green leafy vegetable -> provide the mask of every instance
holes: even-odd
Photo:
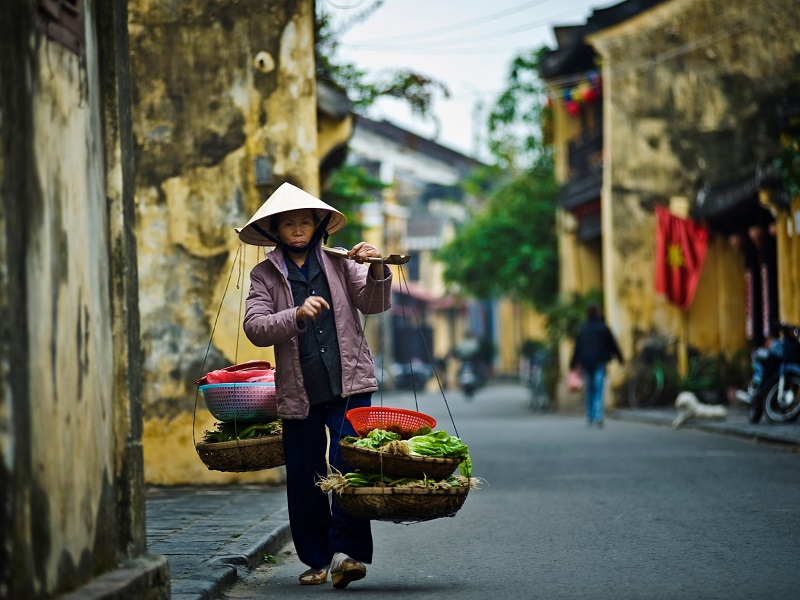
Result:
[[[392,486],[402,486],[418,480],[411,478],[393,478],[375,473],[366,473],[358,471],[356,472],[346,473],[344,476],[349,486],[356,487],[374,487],[379,485]]]
[[[257,438],[265,436],[282,434],[282,423],[279,419],[268,423],[252,423],[250,424],[226,422],[228,423],[216,423],[216,429],[212,431],[204,431],[204,442],[209,443],[216,443]]]
[[[469,453],[468,446],[462,442],[460,438],[452,437],[443,430],[439,430],[425,435],[412,437],[407,442],[412,455],[416,455],[445,458],[461,458],[462,462],[459,465],[459,470],[462,475],[467,478],[471,477],[472,465]]]
[[[358,447],[376,449],[392,441],[402,439],[399,434],[380,429],[373,429],[363,438],[356,438],[352,436],[345,437],[344,441]]]

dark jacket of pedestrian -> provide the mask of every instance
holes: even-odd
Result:
[[[624,360],[617,343],[611,331],[597,310],[589,309],[587,313],[587,318],[581,326],[577,335],[574,349],[570,364],[570,369],[581,368],[587,371],[592,371],[598,366],[606,364],[615,358],[622,364]]]

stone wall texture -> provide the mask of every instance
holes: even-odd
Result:
[[[139,346],[132,188],[133,162],[127,88],[127,31],[124,1],[106,2],[99,9],[89,2],[84,9],[84,44],[81,56],[44,36],[34,23],[34,2],[15,0],[5,5],[0,29],[4,59],[0,63],[0,291],[0,467],[0,598],[45,599],[70,590],[145,554],[145,539],[141,436],[138,389]],[[169,586],[166,562],[161,563],[152,582],[161,582],[147,594],[154,599]]]
[[[232,476],[208,471],[196,455],[193,444],[214,423],[193,383],[207,371],[254,358],[272,360],[272,350],[252,347],[241,331],[243,300],[247,293],[249,270],[265,256],[263,250],[240,245],[234,228],[243,226],[270,193],[286,180],[317,194],[319,190],[313,27],[313,2],[306,0],[259,2],[252,0],[218,0],[157,2],[134,0],[129,4],[133,92],[133,124],[136,143],[136,200],[142,341],[145,358],[143,373],[145,472],[152,483],[227,482]],[[233,476],[237,480],[275,480],[281,477],[277,471]],[[261,170],[256,178],[256,160]]]
[[[605,295],[609,320],[615,323],[626,347],[632,347],[631,331],[653,324],[662,330],[679,331],[679,314],[653,293],[655,203],[679,199],[692,201],[705,184],[716,184],[753,174],[756,165],[771,158],[777,148],[776,107],[800,69],[800,42],[795,25],[800,17],[800,3],[793,0],[765,0],[756,4],[708,0],[671,0],[588,39],[602,57],[604,88],[605,164],[603,210]],[[692,343],[706,351],[732,350],[745,344],[743,320],[729,320],[744,313],[740,260],[722,240],[712,240],[702,280],[687,321]]]

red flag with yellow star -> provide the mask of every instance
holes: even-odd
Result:
[[[668,301],[686,311],[691,306],[700,277],[708,245],[708,230],[693,221],[675,216],[662,206],[656,205],[657,230],[656,235],[656,250],[655,287],[656,291],[665,295]]]

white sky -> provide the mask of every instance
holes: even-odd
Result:
[[[511,59],[518,53],[547,45],[554,49],[553,25],[582,25],[594,9],[618,4],[621,0],[386,0],[385,4],[363,22],[348,29],[340,39],[338,58],[351,63],[370,73],[377,73],[385,69],[407,68],[445,82],[451,93],[450,99],[437,98],[433,108],[442,125],[437,137],[436,124],[415,118],[401,101],[380,100],[367,115],[376,120],[385,119],[422,136],[436,139],[438,143],[469,155],[485,159],[480,142],[485,125],[486,110],[504,88]],[[341,23],[373,4],[376,0],[317,0],[318,8],[332,15],[336,24]]]

